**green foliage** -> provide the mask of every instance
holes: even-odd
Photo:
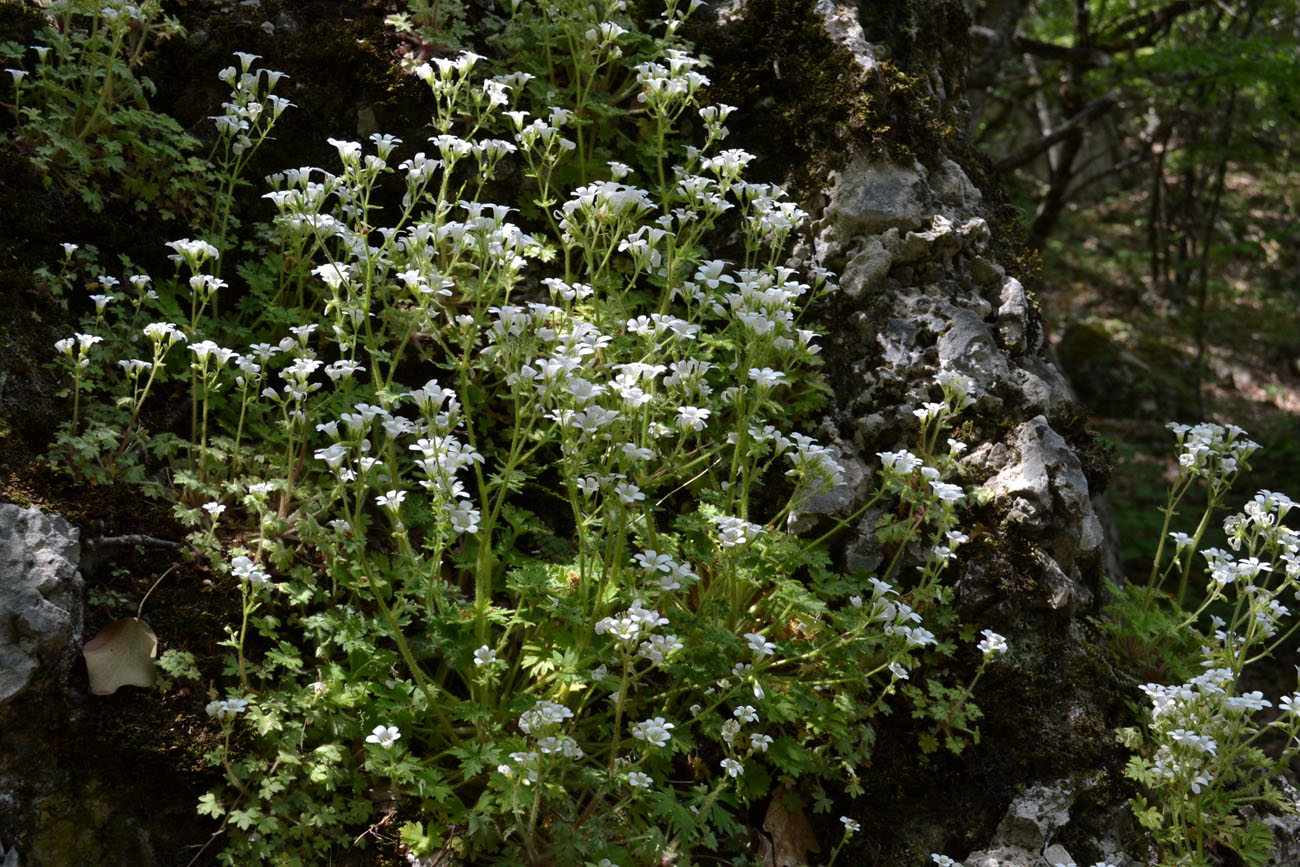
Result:
[[[177,681],[189,681],[198,682],[201,677],[195,656],[192,652],[172,649],[162,652],[157,661],[157,665],[167,676],[158,678],[157,684],[159,689],[164,692],[170,691],[175,686]]]
[[[14,65],[9,71],[14,83],[13,107],[17,122],[7,144],[28,156],[50,181],[77,192],[91,212],[102,211],[108,195],[130,200],[137,209],[184,222],[203,209],[214,185],[209,164],[195,154],[199,144],[172,117],[150,110],[147,99],[156,90],[152,81],[138,73],[148,50],[153,44],[184,33],[175,19],[163,14],[160,0],[145,0],[135,5],[117,1],[60,0],[47,6],[53,24],[39,33],[37,45],[26,46],[11,42],[0,45],[0,56]]]
[[[743,814],[796,780],[813,791],[857,794],[874,745],[873,717],[901,698],[933,727],[924,737],[957,753],[979,739],[971,691],[931,671],[955,653],[959,628],[942,575],[960,543],[959,443],[942,438],[972,397],[970,379],[945,370],[921,410],[917,452],[884,452],[878,490],[836,530],[885,505],[877,530],[890,559],[879,575],[836,573],[821,545],[788,531],[807,499],[842,481],[829,449],[790,428],[790,408],[818,405],[817,335],[800,326],[806,302],[835,289],[824,271],[803,278],[781,263],[800,212],[777,187],[743,180],[749,153],[720,149],[728,107],[700,105],[705,66],[676,35],[686,12],[670,2],[652,38],[616,4],[567,0],[522,7],[495,30],[520,67],[498,71],[472,53],[411,65],[435,96],[433,150],[403,157],[393,136],[335,142],[337,165],[287,170],[268,179],[276,219],[244,257],[229,240],[231,199],[249,155],[287,104],[270,94],[278,75],[253,68],[250,55],[220,74],[233,91],[219,125],[217,202],[201,239],[172,240],[174,277],[133,280],[130,305],[109,285],[86,332],[59,344],[74,409],[56,457],[90,480],[136,479],[165,466],[176,513],[217,585],[239,599],[224,641],[223,686],[207,707],[224,737],[208,758],[226,777],[197,807],[223,824],[223,863],[319,864],[388,833],[410,852],[488,863],[644,862],[743,855]],[[144,449],[145,403],[162,388],[189,396],[189,434],[160,457]],[[985,666],[1006,649],[999,636],[985,632]],[[190,662],[178,653],[166,659],[173,677],[191,676]],[[509,208],[487,196],[526,179]],[[240,275],[242,298],[217,305],[232,290],[220,273]],[[733,237],[734,266],[709,251]],[[689,143],[676,130],[690,115],[701,135]],[[898,689],[917,671],[926,689]]]
[[[1300,586],[1300,536],[1283,523],[1293,504],[1287,496],[1263,490],[1223,524],[1229,550],[1205,548],[1207,586],[1199,597],[1189,579],[1203,537],[1233,482],[1257,447],[1239,428],[1204,424],[1193,427],[1171,425],[1179,440],[1181,474],[1170,492],[1159,546],[1147,586],[1127,587],[1111,610],[1110,630],[1119,644],[1136,647],[1134,656],[1159,669],[1149,675],[1164,680],[1142,686],[1153,703],[1146,731],[1130,728],[1117,732],[1120,742],[1134,751],[1124,773],[1149,793],[1132,801],[1133,814],[1161,848],[1161,866],[1211,864],[1208,853],[1215,845],[1229,848],[1247,864],[1264,864],[1271,858],[1273,839],[1259,812],[1287,808],[1272,780],[1300,750],[1300,690],[1280,699],[1281,714],[1261,727],[1256,714],[1273,704],[1259,691],[1242,691],[1244,668],[1274,654],[1297,628],[1281,598],[1290,598]],[[1201,520],[1193,533],[1171,532],[1174,554],[1165,558],[1165,538],[1179,505],[1191,491],[1204,487],[1207,497]],[[1268,728],[1278,728],[1284,737],[1280,755],[1270,756],[1256,743]],[[1163,590],[1177,578],[1177,590]]]

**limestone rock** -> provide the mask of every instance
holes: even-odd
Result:
[[[63,683],[77,658],[83,630],[82,581],[78,568],[80,547],[79,532],[59,516],[48,516],[35,509],[23,509],[13,504],[0,504],[0,625],[0,705],[14,698],[40,679]]]
[[[1098,554],[1104,542],[1103,528],[1092,504],[1088,484],[1077,456],[1043,416],[1038,416],[1018,426],[1008,444],[1015,455],[984,486],[1007,506],[1007,521],[1021,525],[1037,535],[1047,533],[1053,527],[1067,526],[1074,529],[1072,533],[1052,533],[1046,544],[1058,564],[1069,572],[1081,556]]]
[[[821,18],[827,31],[835,41],[843,45],[850,50],[856,62],[863,72],[869,72],[876,67],[876,50],[867,40],[859,19],[856,6],[831,0],[817,0],[815,11]]]
[[[823,237],[838,248],[856,238],[882,233],[888,229],[912,230],[920,228],[925,222],[929,208],[923,168],[918,164],[906,167],[876,160],[856,162],[833,176],[829,202],[823,215]],[[832,255],[832,250],[824,250],[822,255]]]
[[[1072,809],[1079,793],[1079,786],[1070,780],[1058,780],[1047,784],[1030,787],[1012,801],[986,848],[972,853],[964,861],[965,867],[1054,867],[1058,864],[1078,864],[1067,848],[1055,840],[1070,822]],[[1139,867],[1139,863],[1122,853],[1111,854],[1104,842],[1095,846],[1108,852],[1104,862],[1117,867]]]
[[[884,236],[874,236],[867,239],[852,255],[845,266],[841,276],[843,289],[851,297],[857,298],[877,285],[888,275],[894,261],[893,255],[886,245],[888,238]],[[890,229],[893,234],[895,243],[897,239],[897,229]]]
[[[999,331],[1003,344],[1014,353],[1023,353],[1026,349],[1026,337],[1029,326],[1029,301],[1022,284],[1014,278],[1008,276],[1002,284],[1001,297],[1001,305],[998,309]]]

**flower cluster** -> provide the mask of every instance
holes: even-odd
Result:
[[[881,452],[881,482],[866,509],[885,501],[889,518],[879,529],[900,554],[881,576],[837,576],[818,546],[796,538],[795,510],[846,481],[838,451],[787,425],[813,403],[818,334],[800,325],[804,305],[834,288],[826,271],[785,268],[784,242],[805,216],[780,188],[744,179],[752,154],[720,147],[730,106],[699,106],[704,64],[674,38],[633,37],[619,0],[557,0],[503,28],[503,45],[524,26],[578,52],[559,69],[501,73],[472,52],[409,65],[433,95],[432,136],[412,145],[378,131],[364,140],[334,139],[327,166],[288,168],[268,178],[276,257],[264,269],[235,267],[222,230],[169,243],[176,269],[163,310],[190,309],[190,320],[147,325],[154,356],[121,365],[141,404],[156,373],[191,383],[189,470],[180,471],[199,545],[241,594],[242,624],[230,630],[231,674],[257,695],[256,736],[223,745],[219,758],[235,786],[213,796],[213,815],[250,788],[296,794],[261,804],[283,833],[231,836],[234,861],[309,849],[307,807],[361,789],[348,775],[366,773],[427,804],[429,825],[402,830],[413,846],[467,820],[466,857],[477,858],[500,839],[518,841],[540,860],[563,860],[555,834],[567,827],[604,853],[651,863],[725,827],[736,787],[786,772],[839,781],[870,763],[869,721],[929,654],[951,654],[940,575],[968,539],[956,526],[966,490],[954,482],[959,443],[936,456],[935,438],[975,397],[971,381],[941,370],[916,451]],[[231,182],[288,102],[271,94],[281,75],[256,69],[252,54],[220,73],[232,92],[217,118]],[[623,160],[599,117],[628,109],[589,92],[627,51],[625,100],[638,99],[651,140]],[[626,805],[651,789],[671,815],[672,837]],[[704,126],[704,146],[670,144],[673,123],[692,108]],[[84,333],[59,344],[70,368],[86,369],[99,338]],[[684,785],[673,757],[708,740],[711,756]],[[127,305],[104,283],[92,301],[106,330]],[[504,205],[484,198],[494,176],[514,178],[524,198]],[[709,257],[707,245],[723,231],[743,239],[735,263]],[[947,731],[977,739],[960,714],[970,692],[948,704]],[[979,647],[986,663],[1007,650],[1005,640],[988,629]],[[671,37],[687,11],[669,0],[663,27]],[[232,306],[222,276],[239,273],[243,300]],[[245,700],[229,699],[211,712],[229,722]],[[558,104],[556,83],[570,84],[574,105]],[[363,817],[373,805],[362,799],[346,808]],[[918,580],[894,573],[921,565]]]
[[[1175,434],[1180,452],[1178,459],[1180,468],[1189,475],[1207,480],[1213,486],[1229,486],[1238,473],[1248,467],[1248,458],[1259,448],[1258,444],[1247,437],[1245,431],[1236,425],[1221,425],[1205,422],[1191,426],[1171,422],[1166,426]]]

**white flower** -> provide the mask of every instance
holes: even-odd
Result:
[[[631,733],[636,739],[645,741],[657,747],[667,746],[671,738],[670,732],[676,726],[672,723],[666,721],[664,717],[657,716],[653,718],[631,725]]]
[[[103,341],[104,337],[97,335],[78,333],[74,334],[78,342],[81,353],[85,353],[93,346]]]
[[[619,481],[615,487],[615,492],[623,504],[630,506],[635,504],[636,502],[645,500],[645,494],[641,491],[637,485],[623,481]]]
[[[207,512],[214,520],[220,516],[226,509],[226,506],[214,501],[207,503],[202,506],[203,510]]]
[[[755,368],[750,368],[748,372],[749,378],[753,380],[758,385],[760,389],[765,389],[784,382],[785,378],[785,374],[781,371],[777,371],[769,367],[765,367],[761,369]]]
[[[959,486],[938,481],[931,481],[931,486],[937,498],[945,502],[954,503],[961,499],[963,495],[963,491]]]
[[[1007,651],[1007,643],[1005,638],[989,629],[986,629],[981,631],[985,638],[978,645],[979,650],[981,651],[986,659],[1003,654]]]
[[[693,406],[680,406],[678,410],[677,424],[680,429],[698,431],[703,430],[707,423],[708,418],[711,412],[708,408],[700,408]]]
[[[1191,545],[1193,541],[1192,537],[1185,533],[1181,532],[1174,532],[1169,534],[1174,541],[1179,551]]]
[[[1230,711],[1257,711],[1267,707],[1271,707],[1271,702],[1265,700],[1261,691],[1253,691],[1237,696],[1224,697],[1224,706]]]
[[[940,854],[932,854],[932,861],[939,867],[961,867],[960,864],[947,856]]]
[[[757,710],[753,706],[745,705],[734,709],[733,716],[741,722],[746,723],[757,722],[759,718]]]
[[[237,578],[258,586],[267,584],[271,578],[266,572],[257,568],[253,561],[245,556],[237,556],[231,562],[231,572]]]
[[[729,777],[736,778],[740,776],[744,770],[743,765],[738,761],[732,758],[725,758],[720,761],[722,767]]]
[[[633,771],[628,774],[628,784],[634,788],[649,788],[653,780],[648,774],[638,771]]]
[[[772,737],[766,734],[752,733],[750,736],[751,748],[756,751],[762,752],[766,752],[768,748],[773,741]]]
[[[922,422],[926,422],[931,418],[938,416],[945,408],[944,403],[930,402],[925,402],[920,409],[913,410],[913,414],[919,418]]]
[[[201,240],[182,239],[169,242],[165,245],[175,250],[175,255],[168,257],[176,261],[187,261],[193,268],[207,259],[217,257],[220,253],[214,246]]]
[[[846,833],[851,834],[860,830],[860,823],[846,816],[840,816],[840,822],[844,825]]]
[[[458,533],[476,533],[481,515],[468,501],[459,500],[453,505],[449,506],[449,517],[454,531]]]
[[[365,739],[366,743],[374,743],[386,749],[391,747],[401,736],[399,729],[395,726],[389,726],[377,725]]]
[[[376,497],[376,503],[380,506],[388,509],[395,513],[399,511],[400,507],[406,496],[406,491],[391,490],[386,493]]]
[[[766,657],[774,654],[776,647],[774,643],[765,639],[761,634],[751,632],[744,635],[750,647],[758,659],[762,659]]]
[[[488,665],[496,661],[497,658],[495,650],[491,648],[487,645],[483,645],[474,651],[474,657],[473,661],[476,666]]]
[[[230,719],[246,709],[248,702],[243,699],[226,699],[211,702],[207,704],[205,709],[209,716],[222,720]]]
[[[123,359],[118,361],[118,365],[122,367],[129,377],[134,378],[138,377],[141,372],[151,370],[154,366],[152,362],[139,359]]]
[[[327,375],[332,381],[336,382],[341,378],[348,378],[352,376],[356,373],[365,371],[365,367],[353,361],[345,360],[338,360],[326,366],[324,370]]]
[[[518,723],[519,728],[527,734],[538,734],[560,724],[565,720],[574,717],[573,711],[564,705],[547,700],[539,700],[531,709],[521,714]]]
[[[750,542],[764,532],[763,528],[759,525],[748,522],[738,517],[726,516],[714,516],[713,520],[719,531],[719,540],[723,547],[733,547]]]

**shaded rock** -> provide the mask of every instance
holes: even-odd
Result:
[[[893,255],[887,244],[890,239],[887,235],[892,234],[895,245],[897,241],[897,229],[890,229],[886,236],[872,236],[857,248],[844,267],[841,285],[849,296],[855,298],[877,286],[889,273],[894,261]]]
[[[1045,538],[1045,546],[1063,570],[1077,573],[1076,564],[1084,556],[1100,556],[1104,538],[1103,528],[1094,509],[1080,461],[1061,436],[1054,431],[1042,415],[1018,426],[1008,443],[1015,456],[984,485],[1007,509],[1006,520]],[[1071,532],[1059,532],[1066,526]]]
[[[1056,841],[1071,819],[1070,812],[1078,796],[1078,787],[1069,780],[1059,780],[1049,784],[1032,786],[1012,801],[987,847],[972,853],[964,861],[965,867],[1054,867],[1058,864],[1077,864],[1076,859],[1065,846]],[[1104,860],[1114,867],[1139,867],[1139,863],[1121,853],[1108,853]]]
[[[832,176],[832,188],[829,195],[830,200],[822,216],[823,229],[818,240],[827,247],[819,251],[820,258],[830,258],[860,237],[882,233],[891,228],[906,230],[918,229],[924,224],[929,208],[923,168],[918,164],[909,168],[877,160],[859,160]]]
[[[60,516],[48,516],[35,509],[24,509],[12,504],[0,504],[0,625],[0,705],[15,698],[38,682],[63,685],[78,657],[83,627],[82,580],[77,568],[80,550],[79,533]]]
[[[938,342],[938,360],[941,368],[957,370],[971,377],[981,392],[991,394],[1003,390],[1006,384],[1013,382],[1011,367],[998,345],[988,324],[978,314],[962,309],[954,309],[951,313],[950,323]]]
[[[1151,338],[1132,333],[1125,323],[1091,318],[1071,325],[1054,349],[1079,398],[1095,412],[1113,418],[1139,418],[1155,420],[1190,418],[1197,414],[1191,361],[1177,350]]]
[[[938,167],[930,173],[929,183],[937,197],[948,205],[957,214],[965,215],[974,213],[983,203],[983,195],[958,164],[950,159],[944,157],[940,159]]]
[[[859,67],[865,72],[869,72],[876,68],[875,56],[877,49],[868,42],[858,16],[858,11],[855,6],[828,0],[817,0],[815,11],[821,17],[827,32],[833,40],[849,49]]]
[[[1270,815],[1263,817],[1262,822],[1273,833],[1275,848],[1266,867],[1289,867],[1300,863],[1300,791],[1283,776],[1272,780],[1281,792],[1291,812],[1279,815]]]

